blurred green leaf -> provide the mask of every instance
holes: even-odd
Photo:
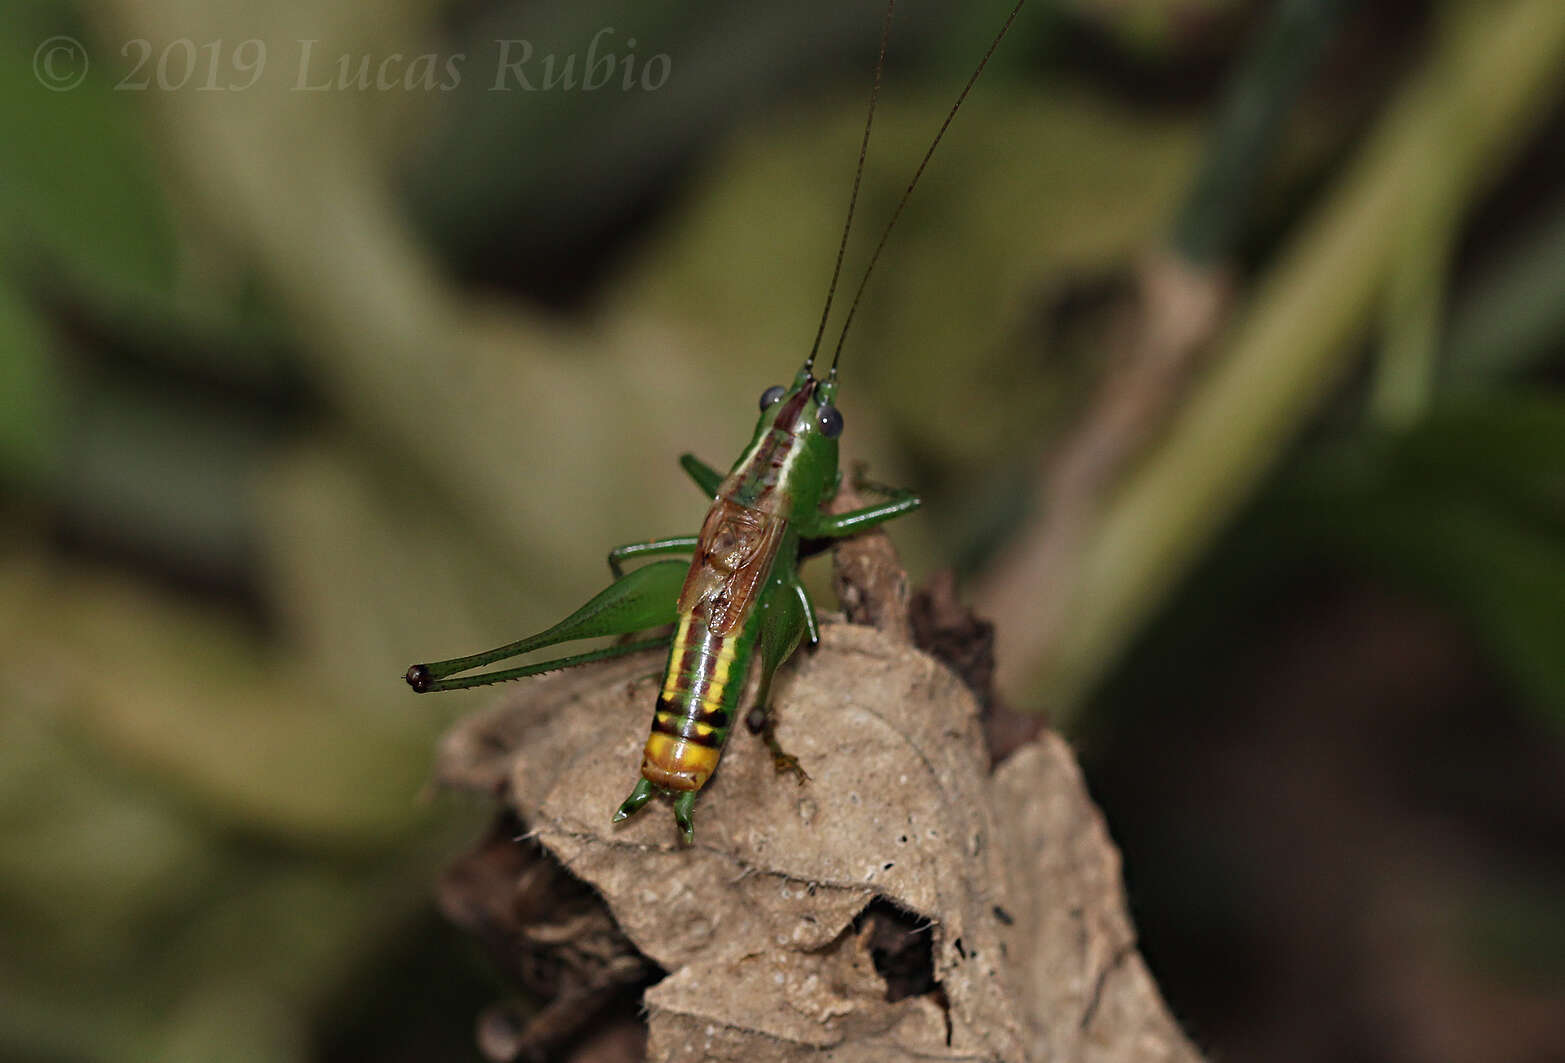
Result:
[[[1276,152],[1293,107],[1326,48],[1335,37],[1348,5],[1342,0],[1283,0],[1275,5],[1228,82],[1206,154],[1176,219],[1171,237],[1174,247],[1191,262],[1204,266],[1222,263],[1233,255],[1249,222],[1256,191]]]
[[[46,478],[58,449],[60,384],[49,356],[47,329],[18,291],[8,283],[0,259],[0,480],[38,483]]]
[[[1565,623],[1561,622],[1565,591],[1565,483],[1557,456],[1565,452],[1565,402],[1555,399],[1498,398],[1457,411],[1439,411],[1406,436],[1379,437],[1331,448],[1304,460],[1296,476],[1279,487],[1267,532],[1308,551],[1322,550],[1374,568],[1445,601],[1456,610],[1529,703],[1565,728]]]
[[[1565,532],[1565,468],[1560,459],[1565,453],[1565,400],[1554,396],[1506,393],[1479,400],[1448,401],[1424,429],[1410,434],[1398,444],[1402,462],[1429,482],[1449,478],[1506,506],[1552,521]]]
[[[34,254],[53,258],[92,287],[103,288],[125,301],[151,296],[165,302],[175,276],[175,246],[167,203],[159,185],[133,104],[134,94],[113,92],[113,68],[99,57],[82,84],[71,91],[49,91],[35,77],[34,54],[40,43],[13,23],[0,41],[0,142],[8,146],[0,155],[0,220],[16,253],[27,255],[29,269],[35,268]]]
[[[0,140],[8,149],[0,153],[0,265],[23,292],[63,286],[73,307],[157,360],[257,385],[276,384],[284,370],[278,353],[282,328],[265,294],[257,291],[247,263],[211,237],[195,218],[176,218],[155,153],[157,149],[143,112],[149,93],[117,90],[125,57],[106,50],[98,35],[70,25],[67,36],[82,45],[91,65],[79,87],[53,92],[42,84],[35,68],[37,48],[61,33],[60,5],[34,4],[33,11],[0,20]]]

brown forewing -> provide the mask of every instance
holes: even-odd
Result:
[[[779,548],[786,520],[719,498],[708,513],[700,533],[696,554],[677,605],[680,613],[703,613],[708,629],[718,635],[732,635],[739,631],[767,576]]]

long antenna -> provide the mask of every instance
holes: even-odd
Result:
[[[847,245],[858,194],[865,165],[869,140],[881,82],[895,0],[888,0],[883,19],[879,53],[876,64],[868,111],[841,239],[819,326],[806,365],[812,365],[819,348],[829,316]]]
[[[910,198],[917,183],[952,121],[999,45],[1011,27],[1025,0],[1018,0],[956,100],[926,152],[881,235],[856,291],[844,323],[831,363],[831,374],[835,375],[838,362],[850,326],[869,278],[893,228]]]

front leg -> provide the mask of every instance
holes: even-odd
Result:
[[[914,511],[921,506],[921,498],[911,490],[887,488],[882,491],[889,496],[888,501],[839,514],[833,514],[817,511],[798,519],[799,534],[805,538],[841,538],[867,530],[894,518]]]

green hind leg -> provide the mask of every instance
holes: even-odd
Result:
[[[549,646],[582,639],[625,634],[673,623],[676,618],[676,604],[688,568],[684,562],[671,560],[651,563],[624,575],[564,620],[540,633],[488,651],[444,661],[414,665],[405,674],[406,681],[418,693],[486,685],[624,655],[668,644],[668,638],[641,641],[559,658],[530,665],[453,679],[460,673]]]
[[[775,578],[764,594],[760,606],[763,611],[759,640],[761,673],[756,702],[746,717],[747,728],[762,737],[772,754],[777,773],[792,773],[801,784],[810,778],[796,757],[783,750],[775,735],[775,714],[770,705],[771,686],[777,670],[792,655],[803,638],[808,635],[812,644],[819,641],[813,606],[803,586],[791,572]]]

